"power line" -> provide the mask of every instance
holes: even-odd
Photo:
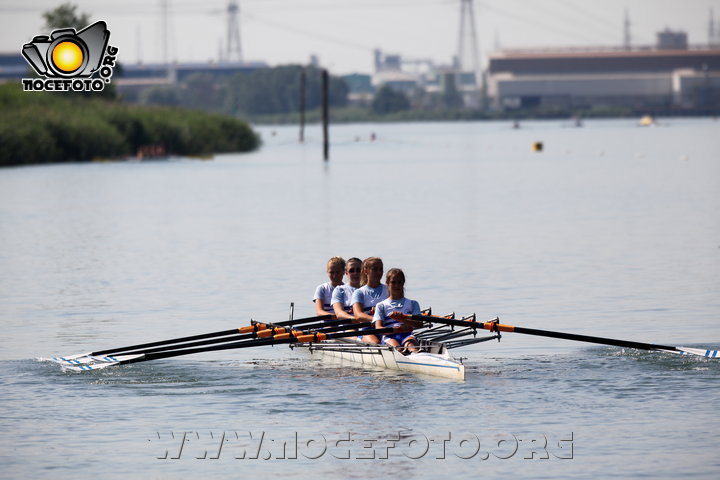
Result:
[[[313,32],[277,22],[259,16],[244,9],[244,16],[258,22],[274,28],[281,29],[286,32],[291,32],[303,36],[314,38],[320,40],[333,42],[334,45],[340,45],[355,49],[372,52],[373,48],[366,45],[362,45],[344,40],[339,38]]]
[[[598,42],[589,30],[592,29],[597,29],[598,25],[592,22],[588,23],[586,21],[581,24],[568,10],[553,2],[541,7],[537,2],[528,4],[537,12],[536,17],[540,15],[548,20],[543,24],[553,31],[561,31],[571,37],[594,43]],[[562,25],[562,27],[555,26]]]
[[[554,0],[563,3],[567,9],[573,10],[581,14],[584,19],[589,19],[593,20],[592,24],[597,26],[597,23],[601,23],[613,30],[613,32],[617,32],[620,28],[619,23],[614,22],[604,18],[599,17],[594,13],[592,13],[578,6],[577,3],[567,0]]]
[[[533,26],[534,27],[561,34],[565,36],[577,39],[581,37],[586,41],[595,43],[598,39],[588,36],[586,32],[582,33],[577,32],[573,32],[564,28],[560,28],[541,23],[535,17],[530,18],[495,7],[486,3],[480,3],[481,6],[489,11],[494,12],[502,16],[514,19]]]
[[[278,4],[289,0],[263,0],[259,1],[244,0],[243,5],[250,4],[254,7],[277,9],[282,8],[283,12],[290,10],[336,10],[405,7],[448,5],[455,5],[457,0],[430,0],[388,1],[347,3],[335,1],[331,3],[303,3],[293,2],[289,5],[280,6]],[[203,7],[198,7],[197,2],[173,2],[173,11],[177,14],[224,14],[226,10],[225,0],[224,1],[206,2]],[[100,9],[103,14],[108,13],[134,15],[138,13],[159,13],[160,9],[157,5],[149,4],[145,1],[134,4],[127,1],[120,4],[115,4],[108,6],[104,6]],[[24,4],[10,5],[0,6],[0,11],[13,12],[43,12],[49,7],[43,6],[30,6]]]

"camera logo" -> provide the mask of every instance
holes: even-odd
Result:
[[[23,45],[22,54],[35,71],[47,79],[22,79],[24,91],[103,91],[105,83],[110,83],[116,60],[118,48],[108,45],[110,33],[104,21],[99,21],[77,32],[74,28],[55,29],[50,36],[43,35],[35,36],[31,42]]]

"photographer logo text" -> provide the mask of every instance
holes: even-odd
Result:
[[[98,92],[103,90],[106,83],[110,83],[118,52],[118,48],[108,44],[110,33],[104,21],[99,21],[77,32],[74,28],[55,29],[49,36],[43,35],[35,36],[31,42],[23,45],[22,54],[38,75],[46,78],[22,78],[23,91],[57,91]]]

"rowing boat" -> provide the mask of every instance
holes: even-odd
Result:
[[[300,343],[290,344],[291,348],[305,349],[311,354],[334,363],[347,363],[369,367],[388,369],[459,380],[465,380],[465,367],[461,358],[453,358],[450,354],[450,350],[461,347],[500,338],[499,334],[478,337],[476,328],[464,325],[459,326],[428,322],[430,318],[446,321],[455,319],[454,314],[443,317],[431,317],[424,315],[421,320],[425,327],[414,330],[413,335],[419,342],[418,352],[403,354],[402,349],[383,344],[377,345],[358,341],[356,337],[347,337],[321,341],[316,343]],[[471,322],[475,320],[475,315],[457,320],[464,322]]]
[[[347,338],[307,344],[291,344],[291,348],[306,349],[310,354],[332,362],[342,364],[347,363],[364,366],[409,372],[458,380],[465,380],[465,367],[460,359],[451,358],[445,345],[441,343],[426,343],[418,353],[403,354],[397,348],[387,345],[374,345]]]
[[[73,355],[37,359],[54,363],[69,371],[85,371],[103,369],[108,367],[205,352],[287,344],[294,348],[306,348],[309,353],[330,360],[463,380],[466,373],[462,360],[450,357],[449,350],[495,339],[500,340],[502,333],[508,332],[619,347],[720,359],[720,351],[716,350],[664,345],[528,328],[500,323],[498,318],[484,322],[477,321],[474,315],[458,319],[453,315],[441,317],[426,314],[422,315],[406,315],[403,319],[421,327],[414,330],[413,335],[419,341],[418,352],[406,355],[392,346],[368,344],[357,341],[357,334],[381,336],[399,332],[393,327],[375,328],[373,322],[347,324],[346,320],[335,319],[330,315],[326,315],[297,319],[268,324],[252,321],[250,325],[227,330],[107,349]],[[489,335],[478,335],[484,331],[489,331]]]

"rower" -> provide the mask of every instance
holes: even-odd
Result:
[[[315,306],[316,315],[334,314],[334,310],[332,306],[332,293],[337,286],[342,285],[343,273],[345,269],[345,261],[342,257],[336,256],[327,261],[326,269],[329,281],[322,284],[317,287],[313,299]]]
[[[382,343],[398,348],[403,347],[407,352],[418,352],[418,342],[412,334],[413,328],[421,326],[421,322],[403,319],[407,315],[419,315],[421,311],[417,301],[405,298],[404,293],[405,276],[403,271],[396,267],[388,271],[386,278],[386,283],[389,293],[389,297],[376,305],[374,317],[376,328],[394,327],[397,333],[383,335]]]
[[[382,259],[375,257],[369,257],[364,260],[362,265],[361,280],[362,286],[353,293],[351,302],[352,306],[353,314],[357,322],[372,322],[375,311],[375,307],[378,303],[387,298],[388,294],[387,287],[381,283],[383,272],[383,264]],[[360,338],[363,342],[376,344],[381,343],[376,335],[365,335]]]
[[[348,278],[348,283],[337,286],[333,291],[331,301],[332,306],[335,314],[338,319],[347,320],[352,322],[356,322],[355,318],[352,314],[352,295],[361,285],[361,280],[362,262],[359,258],[353,257],[347,261],[345,273]]]

